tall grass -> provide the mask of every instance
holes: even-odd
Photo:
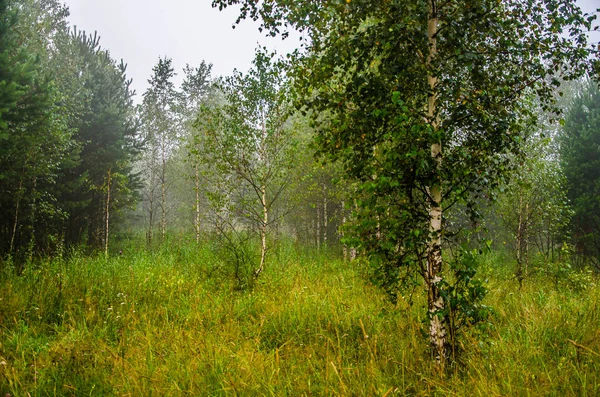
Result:
[[[463,338],[465,355],[449,373],[441,377],[431,367],[423,334],[423,297],[417,296],[412,307],[401,299],[397,306],[390,305],[380,291],[366,283],[359,264],[345,264],[330,255],[307,252],[283,246],[252,290],[238,291],[208,241],[199,248],[191,244],[173,242],[152,253],[132,247],[111,258],[85,256],[77,253],[27,267],[21,276],[6,267],[0,275],[0,391],[2,396],[107,395],[154,396],[175,395],[347,395],[431,395],[484,396],[524,395],[589,396],[600,395],[600,290],[595,286],[579,292],[562,287],[546,278],[531,279],[519,290],[516,282],[496,277],[492,262],[488,268],[491,290],[486,303],[496,310],[486,334],[474,331]]]

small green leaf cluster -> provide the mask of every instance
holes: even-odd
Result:
[[[460,345],[457,340],[465,330],[472,327],[485,328],[488,324],[494,309],[482,303],[488,292],[484,282],[475,276],[480,265],[481,250],[475,249],[469,249],[461,247],[449,263],[451,276],[442,282],[441,293],[447,303],[446,312],[442,314],[448,321],[451,339],[450,343],[456,354],[456,350]]]

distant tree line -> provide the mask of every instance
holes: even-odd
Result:
[[[51,254],[63,246],[84,243],[92,247],[107,247],[110,223],[118,221],[124,209],[136,201],[140,179],[133,170],[134,158],[140,147],[135,111],[125,65],[114,61],[107,50],[101,48],[98,36],[71,29],[67,23],[68,9],[57,0],[30,0],[16,1],[2,0],[0,4],[0,250],[2,257],[9,256],[21,263],[36,254]]]
[[[302,245],[337,247],[348,255],[359,247],[393,256],[410,252],[397,249],[397,230],[392,201],[407,199],[388,194],[377,198],[377,189],[395,189],[384,165],[385,144],[372,165],[356,167],[370,183],[359,182],[348,173],[366,159],[360,151],[372,146],[368,141],[372,121],[390,116],[398,108],[411,110],[399,94],[391,92],[392,109],[374,108],[370,119],[360,116],[366,108],[347,108],[339,121],[328,108],[297,111],[291,98],[303,98],[292,90],[305,83],[305,90],[322,90],[320,80],[311,82],[302,75],[311,65],[293,71],[290,79],[274,55],[259,50],[252,69],[225,79],[211,76],[211,63],[185,67],[182,86],[174,86],[175,71],[169,58],[159,58],[140,104],[136,108],[123,62],[117,63],[101,45],[98,37],[67,26],[68,9],[58,0],[0,1],[0,92],[0,254],[22,263],[38,255],[49,255],[67,246],[82,244],[108,252],[110,239],[120,227],[143,234],[149,247],[161,244],[169,232],[192,233],[197,243],[228,223],[231,230],[255,230],[260,237],[264,263],[270,240],[286,234]],[[473,215],[482,215],[480,236],[495,237],[495,246],[514,252],[516,277],[523,278],[536,256],[551,261],[570,249],[583,261],[598,267],[600,233],[598,191],[598,90],[592,76],[570,88],[558,102],[565,112],[563,125],[556,128],[546,104],[532,100],[524,107],[518,151],[497,159],[508,172],[493,192],[460,197],[456,206],[449,210],[448,229],[457,231],[474,225]],[[350,152],[342,152],[342,135],[322,135],[326,131],[353,125],[366,122]],[[359,155],[346,165],[315,155],[326,147],[340,153]],[[405,167],[423,167],[430,161],[425,158]],[[417,236],[404,228],[404,244]],[[526,113],[546,121],[528,123]],[[358,119],[351,121],[349,111],[359,111]],[[488,178],[478,177],[477,184],[483,186]],[[374,104],[377,98],[360,99]],[[400,167],[399,158],[389,166]],[[416,136],[403,142],[419,142]],[[337,93],[334,102],[344,100]]]

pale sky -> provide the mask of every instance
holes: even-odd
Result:
[[[122,59],[128,64],[127,75],[133,79],[133,87],[137,92],[136,102],[141,101],[141,95],[147,87],[147,81],[151,75],[151,70],[158,60],[158,56],[167,56],[173,59],[174,70],[179,74],[176,84],[180,82],[183,68],[187,62],[192,66],[196,66],[203,60],[213,64],[213,76],[228,75],[236,68],[244,72],[248,69],[254,56],[254,51],[258,43],[284,54],[299,46],[297,39],[266,38],[264,34],[258,32],[258,24],[251,21],[245,21],[232,30],[232,25],[238,15],[237,8],[229,8],[221,12],[210,7],[212,0],[63,0],[71,11],[70,24],[88,33],[99,32],[101,46],[110,51],[112,58],[118,61]],[[600,0],[577,0],[585,12],[593,12],[595,8],[600,7]],[[598,42],[600,35],[596,34],[591,40]]]
[[[89,33],[98,32],[102,48],[109,50],[112,58],[118,61],[122,58],[127,65],[127,76],[133,79],[132,87],[137,91],[136,103],[141,101],[141,96],[147,87],[147,81],[151,76],[153,66],[157,63],[159,56],[172,58],[177,77],[176,84],[180,83],[182,76],[182,70],[186,63],[196,67],[203,60],[213,64],[213,77],[230,75],[235,68],[244,72],[249,68],[258,43],[283,54],[291,51],[299,45],[297,39],[266,38],[264,34],[258,32],[258,24],[251,21],[244,21],[234,29],[231,28],[237,17],[237,8],[220,11],[211,7],[211,0],[63,0],[70,10],[69,24]]]

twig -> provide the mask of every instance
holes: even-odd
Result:
[[[595,351],[572,340],[568,339],[568,343],[569,342],[575,346],[577,348],[583,349],[588,352],[599,357],[600,357],[600,353],[598,353]]]

